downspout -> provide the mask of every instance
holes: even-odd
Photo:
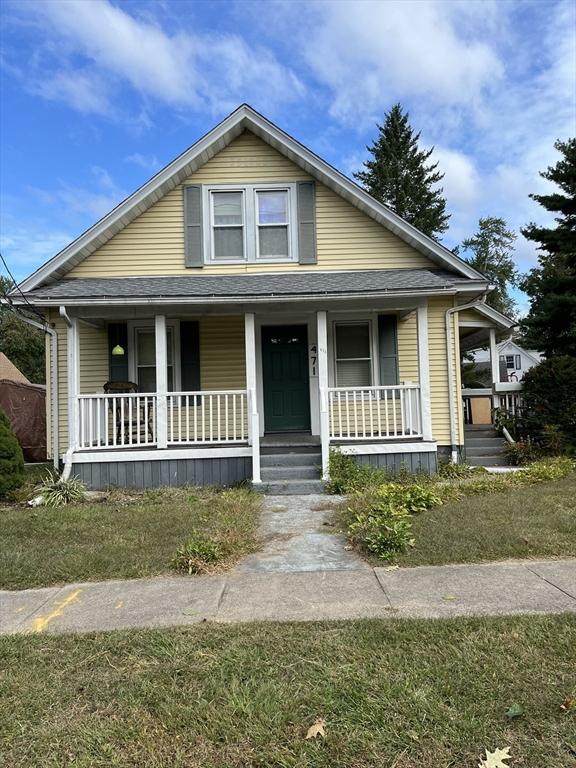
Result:
[[[59,466],[59,407],[58,384],[58,339],[56,330],[47,324],[44,325],[39,322],[18,314],[19,319],[51,336],[51,364],[50,369],[51,408],[52,418],[51,422],[52,432],[52,448],[54,469],[58,470]]]
[[[458,440],[456,419],[455,382],[455,373],[452,360],[453,354],[452,319],[452,315],[459,312],[476,307],[480,303],[485,303],[487,294],[487,290],[471,302],[448,309],[445,314],[445,325],[446,345],[448,369],[448,392],[450,427],[451,455],[451,463],[455,465],[458,461],[457,439]]]
[[[64,456],[64,466],[61,478],[63,480],[68,480],[70,476],[72,468],[73,444],[73,437],[71,439],[69,434],[69,446]],[[59,315],[64,319],[68,329],[72,329],[72,322],[66,311],[66,306],[59,306]],[[69,433],[71,428],[70,419],[68,416],[68,429]],[[68,400],[70,396],[70,392],[68,392]]]

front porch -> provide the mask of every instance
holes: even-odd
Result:
[[[289,453],[302,437],[318,445],[323,479],[327,478],[330,447],[338,446],[364,460],[388,465],[406,456],[410,467],[423,456],[423,468],[435,468],[436,448],[432,433],[427,334],[427,302],[423,300],[399,306],[378,307],[368,312],[343,312],[337,308],[297,312],[247,312],[235,318],[242,326],[242,335],[232,333],[232,316],[228,315],[224,327],[233,338],[230,344],[204,330],[203,349],[198,358],[203,374],[196,379],[202,386],[188,391],[176,388],[184,382],[184,357],[177,359],[183,324],[191,324],[190,315],[132,313],[128,321],[108,312],[97,319],[86,311],[60,313],[66,321],[68,369],[68,401],[69,445],[62,458],[91,488],[107,485],[212,484],[230,485],[246,479],[257,485],[262,482],[261,456],[280,434]],[[136,391],[110,391],[110,375],[119,364],[123,375]],[[109,328],[127,322],[126,349],[117,343],[113,348]],[[383,336],[381,316],[394,319],[394,337]],[[200,325],[215,326],[215,314],[195,315]],[[385,375],[398,378],[407,373],[412,377],[393,384],[380,383]],[[229,379],[244,386],[231,388],[212,387]],[[141,391],[143,382],[154,380],[154,391]],[[137,335],[142,327],[149,328],[148,338]],[[98,374],[102,384],[95,386]]]

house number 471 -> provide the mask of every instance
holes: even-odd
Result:
[[[313,344],[309,346],[309,355],[310,377],[318,377],[317,362],[318,358],[317,353],[317,345]]]

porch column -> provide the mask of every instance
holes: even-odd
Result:
[[[417,327],[418,349],[419,373],[420,398],[421,414],[421,428],[423,439],[429,441],[433,440],[431,409],[430,375],[429,360],[428,317],[428,306],[426,302],[419,305],[417,309]]]
[[[77,449],[79,440],[79,405],[78,396],[80,392],[80,350],[78,324],[78,319],[74,317],[67,318],[67,375],[68,397],[68,417],[69,433],[68,440],[69,450],[73,451]]]
[[[248,433],[249,441],[252,447],[252,482],[256,484],[261,482],[260,463],[260,434],[257,393],[256,350],[255,317],[254,313],[245,313],[245,345],[246,367],[246,380],[248,411]]]
[[[319,397],[320,405],[320,429],[322,460],[322,478],[326,481],[329,477],[329,450],[330,440],[329,436],[328,387],[328,350],[327,327],[327,311],[317,311],[317,346],[318,368]]]
[[[156,409],[156,433],[157,447],[162,450],[167,447],[168,430],[167,419],[167,393],[168,389],[167,368],[167,344],[166,319],[164,315],[155,315],[155,339],[156,361],[156,396],[157,400]]]
[[[495,328],[489,328],[489,336],[490,358],[491,368],[492,390],[492,394],[493,408],[497,408],[500,406],[499,397],[497,393],[497,387],[500,377],[499,360],[496,345],[496,332]]]

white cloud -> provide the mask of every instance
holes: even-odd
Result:
[[[136,152],[124,158],[124,161],[138,166],[147,171],[155,172],[160,168],[160,164],[155,154],[150,156],[144,155],[138,152]]]
[[[0,248],[5,258],[17,280],[21,279],[39,264],[52,257],[73,239],[69,233],[61,230],[51,231],[47,228],[35,228],[29,224],[25,225],[13,222],[9,224],[4,224],[0,236]]]
[[[502,65],[494,50],[479,34],[486,24],[478,13],[473,13],[477,31],[473,37],[465,23],[467,34],[459,34],[457,21],[464,15],[466,23],[472,10],[451,2],[400,0],[353,2],[335,0],[309,6],[311,17],[304,26],[305,33],[298,36],[300,51],[318,81],[331,90],[330,114],[347,125],[362,126],[381,118],[383,103],[388,105],[396,99],[418,98],[435,104],[472,106],[481,103],[484,92],[492,88],[502,73]],[[301,11],[300,5],[286,12],[286,18]]]
[[[62,180],[59,181],[59,186],[54,190],[46,190],[32,187],[28,189],[45,205],[57,205],[65,211],[67,216],[74,214],[80,215],[82,219],[90,223],[100,218],[111,210],[127,196],[126,192],[118,186],[106,170],[95,165],[90,170],[94,181],[86,188],[70,184]]]
[[[445,197],[452,202],[457,201],[459,205],[469,207],[477,201],[480,194],[480,178],[473,159],[462,152],[444,147],[435,147],[431,160],[439,162],[439,169],[445,174],[440,184],[443,188]]]
[[[303,94],[305,88],[294,73],[278,61],[270,50],[262,46],[249,46],[241,37],[231,34],[206,34],[181,30],[171,35],[149,17],[137,17],[106,0],[53,0],[40,3],[31,2],[19,6],[20,12],[38,15],[45,23],[44,35],[51,40],[40,53],[43,66],[35,66],[31,89],[49,99],[60,99],[78,111],[112,114],[112,94],[121,84],[127,84],[143,97],[179,109],[207,110],[214,114],[220,114],[250,99],[265,109],[272,109],[280,103],[289,103]],[[77,70],[77,56],[90,60],[90,72]],[[52,58],[57,48],[58,69],[54,68]]]

